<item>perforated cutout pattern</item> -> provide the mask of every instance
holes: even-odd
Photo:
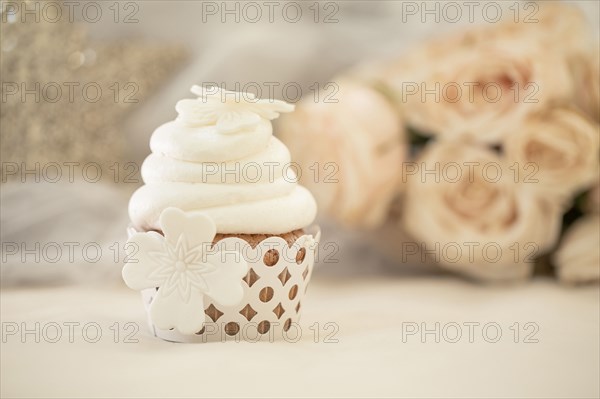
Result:
[[[248,263],[248,273],[243,279],[244,296],[242,302],[234,306],[224,306],[205,296],[204,312],[207,316],[204,328],[193,335],[184,335],[175,330],[161,330],[151,326],[154,335],[163,339],[176,342],[207,342],[233,340],[244,340],[255,341],[263,339],[278,339],[289,330],[291,325],[298,322],[300,317],[300,302],[306,290],[314,265],[317,241],[320,236],[317,232],[316,239],[311,235],[303,235],[290,246],[280,237],[269,237],[253,248],[241,239],[234,237],[225,238],[215,244],[216,249],[231,254],[238,250]],[[149,289],[142,292],[147,310],[156,293],[156,289]],[[273,257],[264,254],[274,254],[275,249],[278,254],[277,260],[273,265],[264,262],[272,263]]]

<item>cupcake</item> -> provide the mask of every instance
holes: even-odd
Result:
[[[152,331],[156,336],[173,341],[189,342],[236,339],[252,340],[285,338],[297,332],[301,300],[311,275],[319,233],[317,227],[310,227],[316,215],[316,203],[310,192],[297,183],[297,172],[286,146],[273,136],[271,121],[284,112],[291,112],[294,106],[278,100],[258,100],[252,94],[192,86],[192,92],[198,98],[180,100],[176,106],[178,117],[156,129],[150,140],[151,153],[140,168],[144,184],[132,195],[129,205],[130,225],[127,261],[123,270],[123,278],[129,287],[142,291]]]

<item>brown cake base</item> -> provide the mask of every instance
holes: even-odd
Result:
[[[291,247],[296,240],[305,234],[303,228],[286,233],[277,235],[263,234],[216,234],[216,235],[213,241],[213,245],[224,238],[235,237],[245,240],[253,249],[263,240],[271,237],[279,237],[284,239],[288,244]],[[276,250],[269,250],[265,255],[264,261],[268,265],[272,265],[276,264],[279,258],[279,255]],[[305,253],[305,249],[300,249],[296,257],[299,264],[304,259]],[[163,235],[162,231],[153,230],[162,235]]]
[[[279,237],[284,239],[288,244],[290,246],[300,237],[305,234],[304,230],[300,229],[294,231],[278,235],[258,234],[217,234],[213,240],[213,244],[225,238],[234,237],[240,238],[244,240],[254,248],[263,240],[267,238],[274,237]]]
[[[270,237],[280,237],[284,239],[288,244],[290,246],[300,237],[305,234],[304,229],[299,229],[291,232],[286,233],[277,235],[263,234],[216,234],[216,235],[213,241],[213,245],[219,241],[226,238],[233,237],[241,238],[250,244],[253,249],[263,240]],[[162,235],[164,235],[162,231],[158,230],[146,230],[149,231],[154,231]]]

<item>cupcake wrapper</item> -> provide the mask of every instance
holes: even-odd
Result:
[[[192,335],[185,335],[175,329],[163,330],[156,328],[148,317],[150,329],[155,336],[168,341],[179,342],[268,341],[295,339],[300,332],[298,325],[303,298],[314,267],[318,241],[320,237],[320,230],[316,225],[305,229],[307,233],[299,238],[290,246],[281,237],[270,237],[263,240],[253,249],[244,239],[233,237],[222,239],[213,246],[218,250],[238,250],[248,264],[248,272],[242,280],[244,295],[240,303],[233,306],[223,306],[205,295],[204,302],[206,320],[202,330]],[[153,288],[142,291],[142,296],[147,313],[158,290]]]

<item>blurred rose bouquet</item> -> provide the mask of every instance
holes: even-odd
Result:
[[[600,152],[600,71],[598,46],[577,8],[558,4],[541,4],[537,23],[516,23],[512,21],[477,28],[430,42],[401,58],[352,70],[338,79],[337,103],[306,101],[299,104],[298,111],[282,120],[282,136],[304,169],[331,169],[331,180],[303,173],[303,180],[316,194],[323,210],[342,224],[374,233],[383,228],[398,255],[409,248],[403,240],[389,235],[390,229],[409,234],[427,261],[433,261],[442,267],[484,281],[522,280],[532,275],[536,263],[551,261],[561,281],[574,283],[600,280],[599,158]]]

